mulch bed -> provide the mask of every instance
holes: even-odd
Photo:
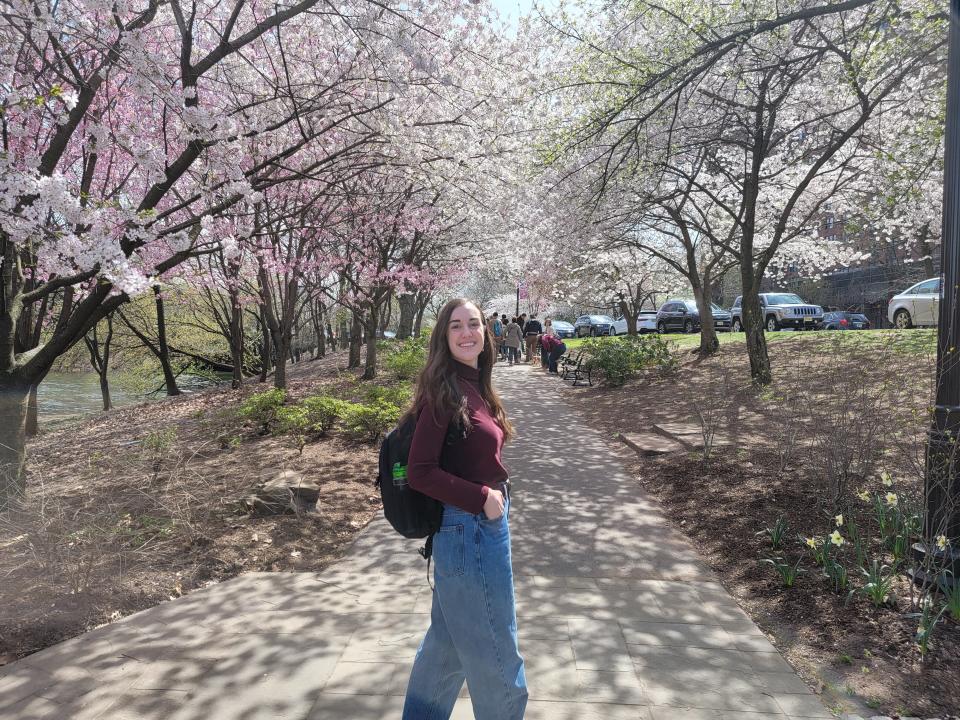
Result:
[[[819,423],[843,424],[851,401],[868,404],[878,443],[886,444],[873,467],[886,470],[897,479],[894,488],[903,499],[918,498],[923,484],[918,471],[932,371],[932,358],[892,347],[849,352],[838,341],[809,337],[769,345],[775,380],[773,387],[759,392],[749,387],[749,369],[743,345],[724,345],[717,356],[703,360],[685,351],[683,366],[675,377],[646,376],[619,388],[578,388],[557,384],[555,389],[608,434],[648,430],[652,422],[676,420],[717,417],[716,430],[730,444],[716,447],[708,460],[694,452],[636,459],[631,466],[639,483],[661,503],[667,516],[688,536],[741,605],[768,634],[801,675],[836,708],[853,699],[876,714],[931,717],[960,712],[960,625],[945,616],[935,631],[931,652],[922,660],[914,639],[918,624],[911,603],[916,594],[905,576],[897,579],[889,607],[877,608],[858,595],[847,603],[818,572],[797,536],[828,535],[835,527],[830,487],[825,481],[815,427]],[[775,571],[759,560],[777,555],[763,531],[781,516],[790,523],[784,552],[792,559],[803,557],[806,570],[793,589],[784,589]],[[780,457],[783,415],[805,407],[794,456],[785,465]],[[869,529],[873,510],[868,503],[853,501],[846,515]],[[864,487],[874,493],[886,491],[875,476],[853,477],[849,494]],[[855,424],[844,433],[864,432]],[[851,583],[861,584],[851,568]],[[717,402],[718,391],[727,401]]]
[[[306,445],[301,455],[290,438],[259,435],[236,419],[235,411],[244,397],[269,388],[252,381],[236,392],[222,387],[113,411],[44,431],[28,445],[28,494],[26,507],[0,519],[0,666],[105,623],[171,599],[212,581],[223,581],[246,571],[319,571],[341,557],[363,527],[380,511],[380,498],[373,485],[377,460],[375,445],[358,443],[335,434]],[[256,517],[238,511],[238,502],[256,483],[286,469],[300,473],[321,485],[317,513]],[[357,385],[355,374],[342,371],[347,357],[342,353],[289,366],[288,394],[293,398],[338,390],[348,396]],[[169,441],[153,451],[144,447],[143,438],[158,431],[170,432]]]

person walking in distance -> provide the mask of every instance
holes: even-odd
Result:
[[[521,329],[521,337],[523,337],[523,329],[526,325],[527,313],[521,313],[516,320]],[[521,356],[525,348],[525,342],[521,341]]]
[[[494,363],[501,357],[501,347],[503,343],[503,326],[497,313],[493,313],[488,320],[488,327],[492,333],[494,345]]]
[[[505,337],[504,341],[507,348],[507,354],[508,364],[511,366],[520,362],[520,350],[522,342],[522,333],[521,328],[516,318],[512,318],[510,323],[505,327]]]
[[[464,681],[468,687],[476,720],[522,720],[528,698],[523,661],[518,646],[509,525],[510,489],[507,470],[501,459],[502,444],[513,436],[513,428],[492,385],[493,342],[479,307],[464,298],[452,299],[441,309],[430,341],[427,362],[418,379],[413,407],[417,420],[409,454],[408,481],[411,488],[443,502],[442,524],[433,541],[434,581],[430,626],[418,649],[406,691],[402,720],[448,720]],[[461,427],[462,433],[446,447],[450,425]]]
[[[503,329],[503,334],[501,338],[500,351],[501,356],[503,359],[507,359],[507,347],[503,341],[505,337],[506,328],[509,323],[508,315],[502,313],[501,318],[501,325]]]
[[[543,331],[540,321],[536,319],[536,314],[532,313],[529,320],[525,324],[523,328],[523,332],[526,344],[526,362],[531,363],[533,359],[535,352],[539,336]]]

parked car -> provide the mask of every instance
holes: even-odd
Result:
[[[871,325],[867,317],[862,314],[843,311],[826,312],[823,317],[823,329],[828,330],[865,330],[870,329]]]
[[[638,316],[637,321],[637,334],[644,334],[656,331],[656,321],[657,311],[641,311]],[[628,330],[627,319],[625,317],[614,320],[614,334],[619,335],[627,334]]]
[[[656,317],[656,327],[658,332],[663,333],[674,331],[681,331],[687,333],[699,332],[701,328],[699,312],[695,300],[689,299],[672,299],[663,304],[658,311]],[[714,319],[714,326],[716,330],[730,330],[732,319],[730,313],[715,304],[711,303]]]
[[[576,337],[604,335],[610,335],[615,334],[613,327],[614,320],[608,316],[604,315],[585,315],[578,318],[574,325]]]
[[[556,334],[560,338],[573,338],[575,335],[575,330],[574,325],[568,322],[559,320],[551,320],[552,326]]]
[[[942,293],[941,278],[931,278],[918,283],[892,298],[888,305],[888,318],[895,328],[903,329],[918,326],[929,326],[934,327],[938,324],[939,304]]]
[[[785,328],[792,328],[798,330],[808,330],[821,329],[823,325],[823,308],[817,305],[806,303],[796,294],[790,293],[760,293],[760,302],[766,331],[772,332]],[[743,330],[742,313],[742,296],[738,296],[731,310],[733,331],[738,332]]]

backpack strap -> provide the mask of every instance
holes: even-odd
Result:
[[[428,584],[431,588],[432,592],[435,588],[431,582],[430,573],[430,569],[433,545],[433,541],[435,532],[427,537],[425,544],[418,552],[421,556],[427,560],[427,576]]]

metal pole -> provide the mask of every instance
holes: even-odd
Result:
[[[520,286],[518,282],[516,290],[516,299],[515,316],[519,317],[520,313],[519,314],[520,291]]]
[[[915,556],[921,567],[912,573],[916,581],[926,583],[935,582],[933,575],[939,567],[952,571],[947,582],[954,583],[960,566],[960,469],[957,455],[960,426],[960,364],[956,359],[960,350],[960,305],[958,301],[958,284],[960,280],[960,160],[960,0],[951,0],[945,129],[945,161],[941,253],[942,295],[938,318],[938,347],[936,373],[936,400],[931,427],[928,434],[924,496],[924,543],[914,545]],[[951,541],[944,551],[937,547],[936,539],[943,534]]]

